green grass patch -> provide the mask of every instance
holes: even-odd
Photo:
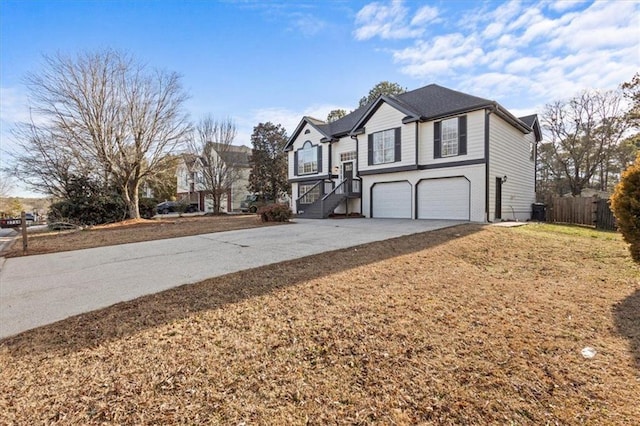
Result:
[[[599,230],[592,227],[575,225],[560,224],[536,223],[532,223],[523,227],[514,228],[514,230],[528,234],[536,234],[540,236],[553,237],[575,237],[589,239],[594,239],[610,241],[621,241],[622,239],[620,234],[615,231],[611,231]]]

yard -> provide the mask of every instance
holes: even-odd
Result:
[[[220,216],[203,216],[175,217],[152,220],[136,220],[92,227],[79,231],[60,231],[29,234],[28,243],[28,255],[74,250],[113,245],[178,237],[209,233],[274,225],[274,222],[262,223],[257,215],[222,215]],[[21,239],[5,253],[5,257],[23,256]]]
[[[618,234],[575,227],[532,224],[518,229],[467,225],[385,241],[223,276],[79,316],[0,341],[0,418],[4,424],[383,424],[441,423],[446,424],[636,424],[640,414],[640,275]],[[580,354],[588,346],[596,351],[591,359]]]

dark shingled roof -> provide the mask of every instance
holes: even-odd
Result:
[[[471,110],[495,104],[490,100],[470,95],[443,87],[435,84],[433,84],[395,96],[400,102],[406,105],[422,117],[429,119],[461,111]]]
[[[532,115],[531,115],[523,117],[519,117],[519,121],[520,120],[526,124],[527,126],[531,128],[535,122],[537,118],[537,116],[538,115],[534,114]]]
[[[212,143],[216,151],[220,156],[224,162],[234,166],[243,167],[250,167],[250,156],[252,152],[251,148],[244,146],[231,145]],[[206,163],[206,158],[203,156],[197,156],[193,154],[182,154],[189,169],[192,169],[197,158],[199,158],[201,162]]]
[[[385,101],[406,113],[410,119],[423,121],[488,107],[496,107],[501,115],[511,121],[514,126],[531,128],[537,116],[535,115],[525,117],[528,121],[516,118],[494,101],[470,95],[434,84],[430,85],[397,95],[385,95],[333,122],[329,123],[310,117],[303,118],[327,136],[333,138],[339,138],[356,130],[363,125],[376,110],[380,102]],[[297,135],[294,131],[285,149],[288,148]],[[297,131],[301,130],[301,124]]]
[[[477,97],[443,87],[435,84],[427,86],[398,95],[390,95],[385,97],[391,101],[395,101],[403,109],[422,119],[429,119],[462,111],[471,110],[493,105],[493,101]],[[369,104],[356,110],[344,117],[330,124],[331,135],[335,136],[352,131],[355,125],[362,120],[372,104]]]

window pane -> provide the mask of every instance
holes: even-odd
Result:
[[[442,121],[441,126],[441,154],[443,157],[447,156],[451,156],[458,155],[458,119],[456,118],[446,120]]]
[[[298,173],[301,174],[313,173],[317,173],[317,146],[308,146],[302,150],[298,151]]]
[[[392,129],[379,132],[373,134],[373,163],[376,164],[390,163],[395,161],[395,130]]]

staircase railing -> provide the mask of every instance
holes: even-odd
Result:
[[[300,204],[309,205],[321,198],[322,198],[322,193],[326,192],[327,184],[333,184],[333,182],[329,180],[318,180],[315,184],[296,199],[296,210],[299,211],[300,209]],[[310,203],[301,203],[301,199],[302,200],[308,195],[314,191],[317,190],[320,185],[325,185],[321,189],[320,197],[317,199]]]

